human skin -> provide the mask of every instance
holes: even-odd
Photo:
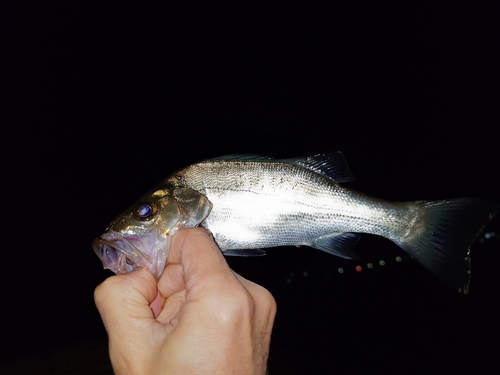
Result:
[[[264,288],[236,274],[230,269],[220,251],[208,232],[200,228],[181,230],[172,237],[166,268],[158,282],[147,269],[138,269],[127,274],[111,276],[96,288],[94,298],[109,336],[109,352],[114,371],[116,375],[175,374],[266,374],[271,333],[276,311],[276,304],[271,294]]]

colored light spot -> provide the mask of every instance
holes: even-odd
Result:
[[[399,256],[398,256],[395,258],[397,262],[401,262],[402,260],[403,259]]]
[[[380,260],[379,262],[380,266],[385,266],[385,261],[384,260]]]
[[[368,269],[372,269],[373,268],[373,264],[372,263],[368,263],[367,266]]]
[[[495,237],[496,235],[496,233],[494,232],[487,232],[489,233],[485,233],[484,236],[485,239],[489,239]]]
[[[355,269],[357,272],[361,272],[362,271],[362,267],[359,265],[358,264],[355,268]]]
[[[344,269],[341,267],[338,268],[338,273],[343,274],[344,273]]]

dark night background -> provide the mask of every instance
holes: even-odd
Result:
[[[70,1],[23,2],[3,1],[0,10],[0,123],[2,127],[1,167],[3,203],[2,342],[1,363],[20,362],[47,352],[105,340],[105,332],[93,302],[93,289],[109,275],[91,249],[91,239],[100,235],[111,219],[162,178],[177,169],[201,159],[232,153],[248,153],[290,157],[342,150],[356,178],[348,186],[379,197],[394,200],[440,199],[472,196],[498,200],[499,179],[500,66],[498,9],[468,2],[436,0],[404,4],[394,1],[366,2],[258,2],[164,2],[160,5],[124,2]],[[270,354],[270,374],[337,373],[499,373],[500,328],[498,299],[500,255],[500,231],[498,219],[485,232],[497,237],[481,238],[473,247],[473,275],[469,297],[452,294],[390,241],[363,235],[358,248],[365,262],[348,262],[313,249],[278,248],[259,259],[228,259],[235,271],[271,290],[279,305]],[[104,359],[89,357],[86,365],[92,365]]]

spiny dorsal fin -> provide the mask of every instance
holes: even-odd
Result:
[[[249,154],[230,154],[226,155],[223,155],[218,157],[207,159],[201,162],[222,161],[267,161],[276,160],[269,156],[268,156]]]
[[[281,160],[272,158],[273,157],[259,155],[231,154],[205,160],[202,162],[219,161],[242,161],[246,162],[250,161],[257,162],[268,162],[272,161],[283,162],[297,165],[328,177],[339,183],[355,180],[349,168],[346,160],[342,153],[337,151],[338,152],[332,152],[314,155],[313,156],[293,158]]]
[[[354,177],[349,168],[346,160],[342,153],[337,151],[338,152],[330,152],[302,158],[297,158],[287,159],[287,161],[327,176],[339,183],[346,182],[354,180]]]

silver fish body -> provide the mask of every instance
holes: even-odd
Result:
[[[340,184],[354,179],[341,153],[329,153],[310,157],[281,160],[251,156],[228,156],[196,163],[176,172],[158,184],[126,212],[113,221],[105,234],[94,243],[94,249],[105,265],[117,272],[127,272],[124,268],[113,268],[112,263],[129,264],[128,270],[147,258],[146,265],[152,261],[157,265],[152,271],[160,276],[164,262],[158,262],[156,250],[141,250],[141,244],[125,249],[124,242],[130,243],[138,235],[144,236],[153,233],[164,258],[168,247],[167,237],[180,228],[201,225],[208,229],[225,255],[251,256],[264,254],[263,248],[282,246],[308,246],[346,258],[357,257],[354,248],[360,233],[380,235],[394,242],[446,283],[463,293],[467,293],[470,274],[469,246],[493,215],[492,206],[474,199],[460,199],[437,201],[392,202],[365,195]],[[138,210],[148,211],[148,207],[157,207],[154,217],[138,218]]]
[[[345,233],[371,233],[390,238],[397,236],[408,227],[405,204],[393,203],[373,198],[343,187],[327,175],[307,167],[306,163],[283,162],[278,160],[258,159],[250,159],[240,160],[222,159],[202,162],[183,169],[165,182],[173,184],[180,180],[182,185],[191,187],[206,196],[213,205],[211,212],[202,224],[212,233],[222,251],[272,247],[290,245],[298,246],[305,245],[325,250],[335,250],[328,245],[335,239]],[[344,177],[336,178],[343,182],[351,179],[350,174],[344,165]],[[335,159],[340,160],[339,153]]]

